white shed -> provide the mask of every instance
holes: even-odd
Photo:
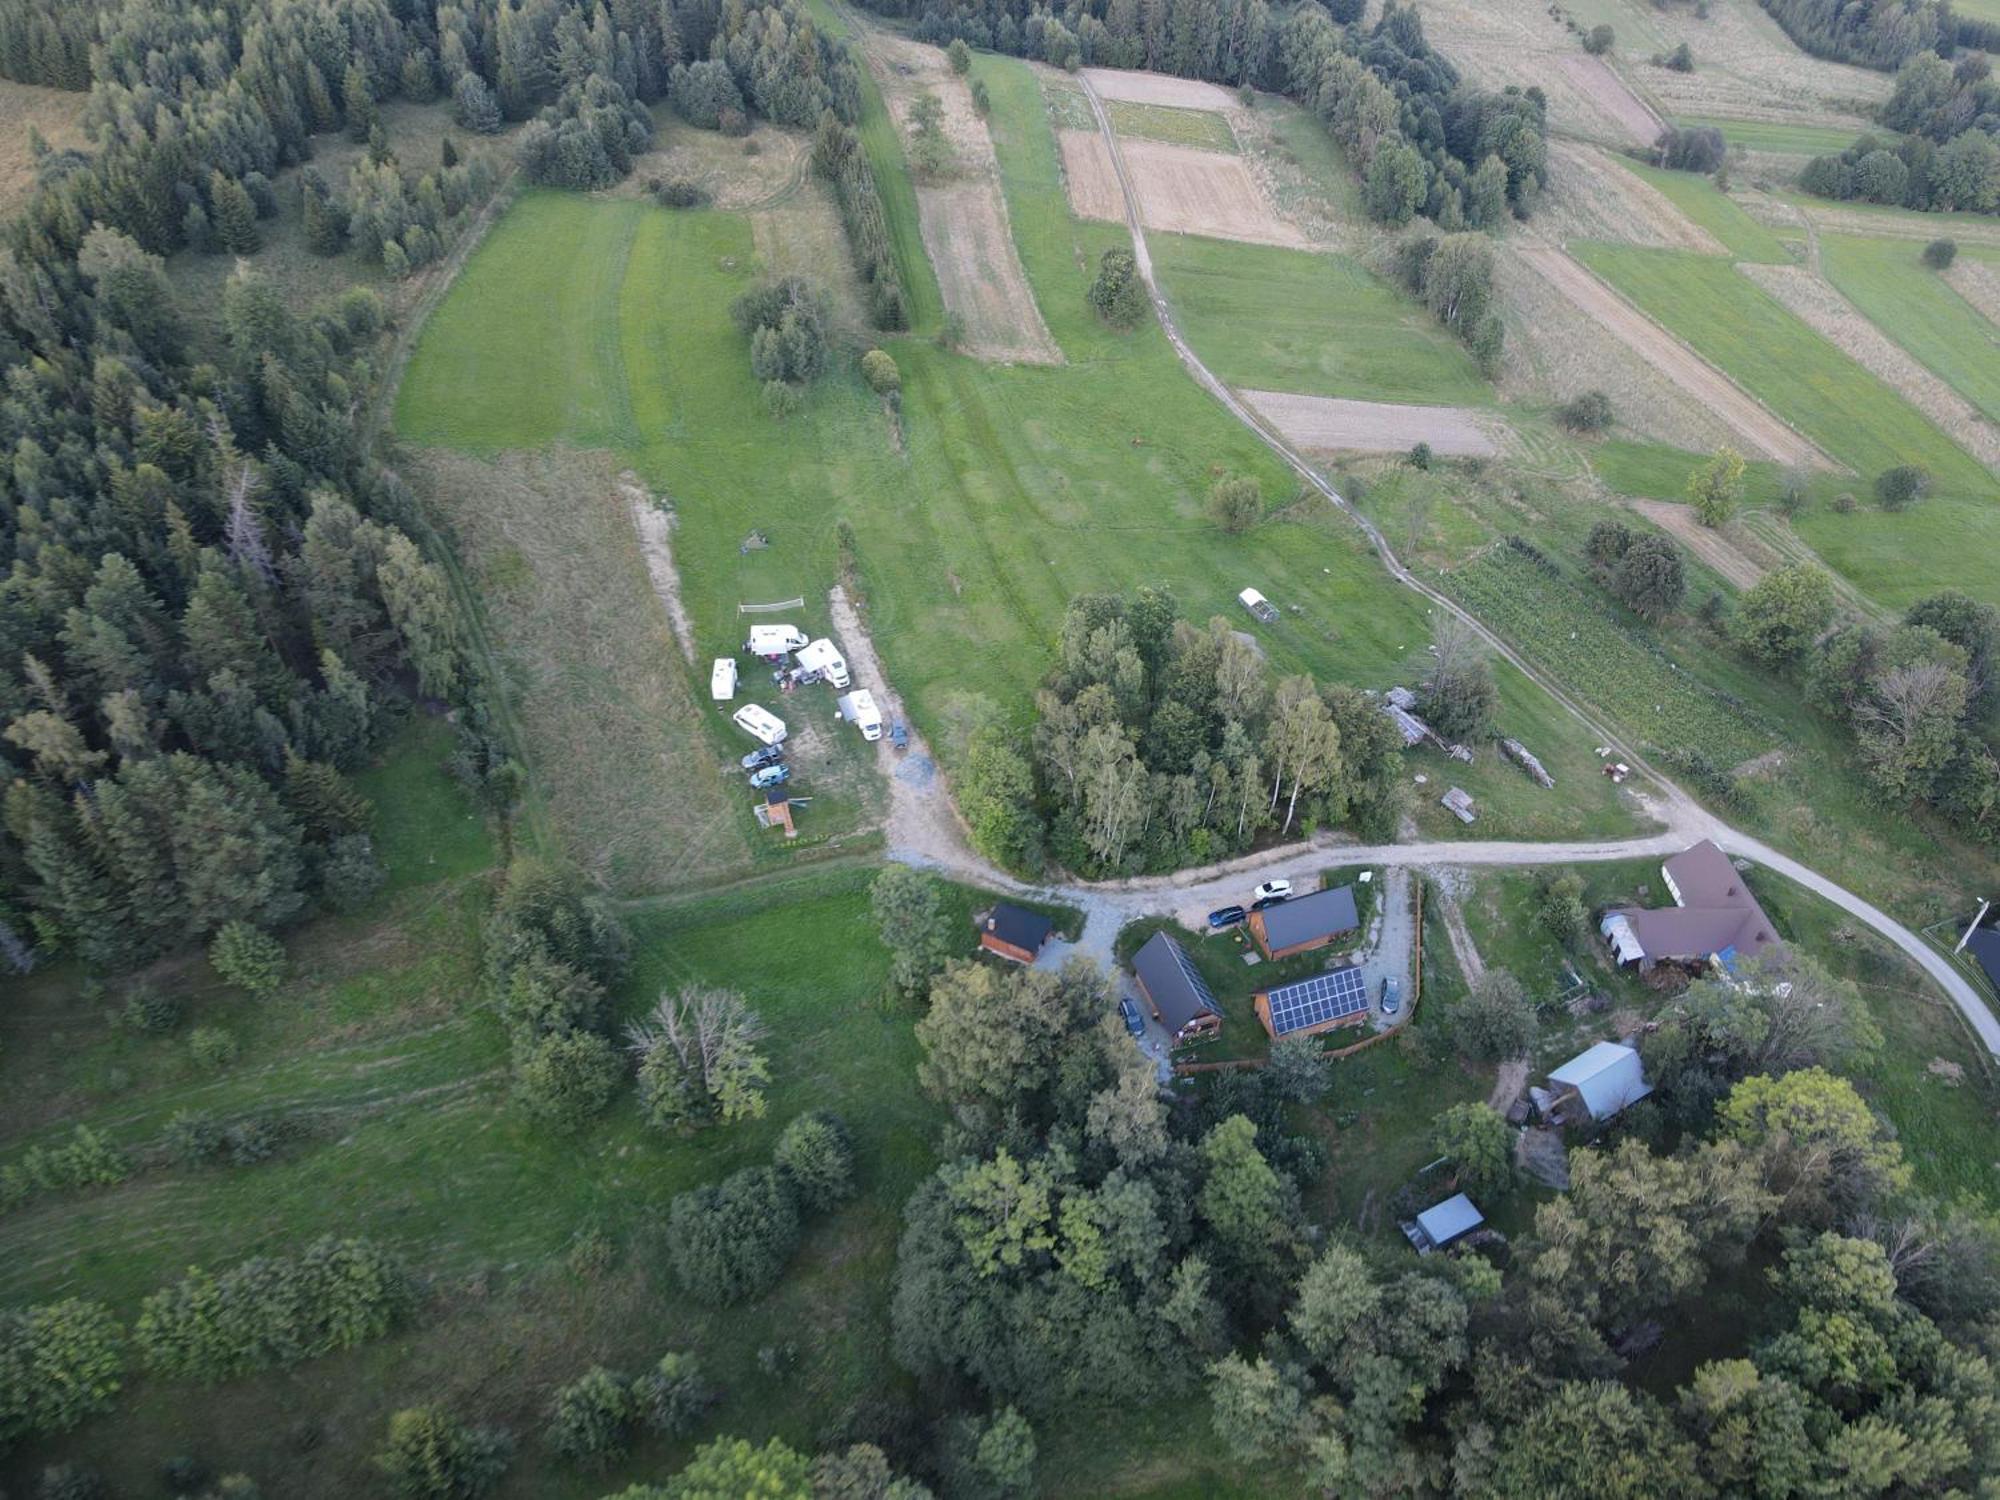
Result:
[[[725,702],[733,699],[738,683],[738,667],[734,658],[724,657],[714,659],[711,678],[711,693],[714,701]]]
[[[1643,1075],[1641,1061],[1635,1049],[1621,1043],[1599,1042],[1549,1075],[1550,1082],[1575,1091],[1594,1120],[1606,1120],[1651,1093],[1651,1087]]]

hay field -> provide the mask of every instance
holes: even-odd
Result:
[[[1141,219],[1146,229],[1191,234],[1302,249],[1310,242],[1301,230],[1281,217],[1242,157],[1153,141],[1122,140],[1119,147],[1140,206]],[[1098,131],[1066,130],[1059,132],[1062,163],[1073,210],[1082,218],[1123,222],[1125,208],[1108,146]]]
[[[1237,100],[1229,91],[1216,84],[1155,73],[1092,67],[1084,69],[1082,74],[1104,99],[1142,105],[1155,105],[1180,109],[1227,111],[1237,108]]]
[[[1501,452],[1491,429],[1499,427],[1498,420],[1464,408],[1383,403],[1249,389],[1241,392],[1250,405],[1292,443],[1314,452],[1406,452],[1421,442],[1441,455],[1491,457]]]
[[[1650,145],[1658,134],[1657,115],[1615,70],[1583,53],[1576,38],[1550,14],[1549,6],[1530,0],[1438,0],[1422,8],[1427,37],[1473,82],[1490,89],[1539,87],[1547,95],[1551,130],[1617,145]]]
[[[1706,228],[1692,220],[1673,199],[1650,182],[1635,175],[1599,147],[1558,138],[1549,142],[1550,183],[1537,206],[1531,229],[1540,236],[1559,243],[1571,240],[1599,240],[1715,254],[1725,254],[1725,246]]]

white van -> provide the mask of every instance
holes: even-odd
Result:
[[[1238,595],[1239,601],[1245,609],[1262,623],[1273,623],[1279,619],[1279,611],[1255,588],[1244,588]]]
[[[731,716],[735,724],[765,745],[775,745],[784,741],[788,733],[787,727],[783,721],[762,707],[754,704],[749,704],[738,710]]]
[[[734,697],[738,681],[738,667],[734,658],[714,658],[711,679],[711,692],[713,700],[719,702],[730,701]]]
[[[808,638],[797,627],[789,625],[753,625],[744,646],[745,653],[773,661],[805,646]]]
[[[829,638],[819,638],[797,651],[797,662],[800,668],[810,671],[818,671],[834,687],[843,689],[849,686],[850,680],[847,664]]]
[[[840,717],[856,725],[865,741],[875,741],[881,737],[883,725],[881,716],[869,691],[858,690],[840,697],[837,702]]]

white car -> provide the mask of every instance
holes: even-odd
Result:
[[[1290,880],[1280,878],[1268,881],[1258,885],[1253,893],[1253,901],[1259,902],[1289,899],[1294,891]]]
[[[737,710],[732,716],[733,722],[739,727],[765,745],[776,745],[785,740],[788,730],[784,722],[766,709],[753,703]]]

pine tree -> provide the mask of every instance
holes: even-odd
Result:
[[[261,247],[261,236],[256,222],[255,205],[241,183],[217,170],[211,174],[209,188],[212,219],[216,241],[228,253],[240,255],[255,254]]]
[[[365,144],[378,119],[376,103],[364,64],[357,58],[347,68],[343,84],[346,131],[351,141]]]
[[[391,538],[380,568],[379,577],[384,603],[402,641],[406,656],[417,671],[423,692],[448,700],[457,692],[462,667],[456,607],[442,575],[421,556],[414,542],[399,532]]]
[[[314,254],[329,256],[337,254],[344,248],[347,232],[345,215],[333,198],[330,189],[315,168],[307,166],[300,177],[304,232],[307,246]]]
[[[367,831],[373,819],[373,808],[368,799],[331,764],[302,758],[294,751],[287,751],[283,797],[288,810],[308,836],[324,843],[342,835]]]

